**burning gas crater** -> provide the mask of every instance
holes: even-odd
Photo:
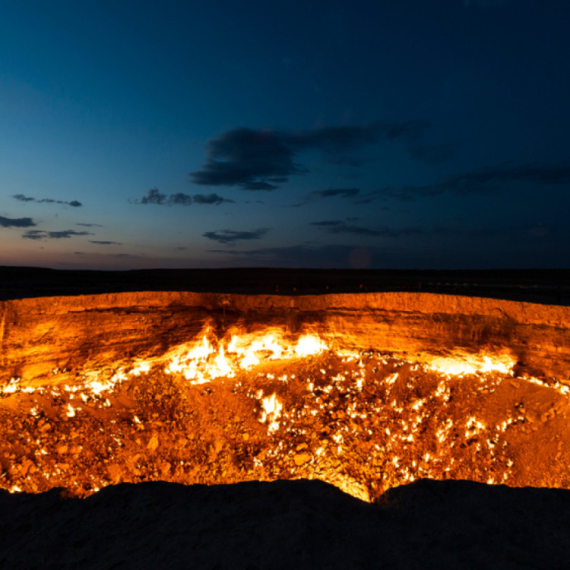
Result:
[[[14,378],[1,389],[0,414],[0,486],[13,492],[39,492],[62,486],[72,496],[86,496],[111,483],[163,480],[186,484],[217,484],[243,481],[303,478],[324,480],[361,499],[372,501],[387,489],[419,478],[462,479],[515,486],[570,487],[568,415],[569,388],[553,380],[548,383],[529,376],[515,377],[513,358],[508,354],[466,354],[411,361],[372,349],[355,351],[339,337],[322,337],[308,332],[294,337],[284,329],[273,328],[247,333],[234,330],[219,339],[207,328],[196,342],[176,347],[157,359],[131,361],[110,374],[95,370],[68,382],[68,376],[54,369],[49,383],[34,387]]]

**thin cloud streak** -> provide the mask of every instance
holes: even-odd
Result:
[[[507,164],[501,166],[485,168],[475,171],[454,175],[441,182],[430,185],[420,186],[404,186],[396,188],[388,188],[378,191],[375,195],[409,201],[424,197],[438,196],[444,194],[465,195],[483,194],[502,190],[497,185],[514,182],[519,183],[531,183],[549,186],[570,184],[570,167],[558,165],[537,165],[533,164],[517,165]]]
[[[330,221],[313,222],[309,224],[323,229],[330,234],[351,234],[366,237],[395,237],[424,234],[426,231],[420,228],[414,227],[408,227],[397,229],[385,227],[375,228],[370,228],[346,224],[344,221],[338,220],[328,220]]]
[[[202,236],[208,239],[224,244],[235,243],[241,241],[247,241],[260,239],[266,235],[269,230],[268,228],[261,228],[253,231],[239,231],[229,230],[211,231],[203,233]]]
[[[318,200],[336,198],[350,201],[354,205],[369,203],[375,200],[379,197],[383,195],[382,191],[376,191],[364,193],[363,194],[359,188],[340,188],[336,189],[331,189],[315,191],[311,192],[304,197],[301,202],[287,206],[285,207],[297,208]]]
[[[184,206],[189,206],[193,203],[203,205],[219,205],[223,203],[236,203],[232,200],[224,198],[214,193],[206,195],[202,194],[198,194],[190,195],[182,193],[176,193],[168,195],[160,192],[156,187],[149,190],[146,195],[139,200],[136,200],[135,203],[146,205]]]
[[[84,231],[78,232],[73,230],[55,231],[29,230],[22,235],[22,238],[31,240],[52,239],[67,239],[76,236],[94,235],[89,232]]]
[[[338,189],[331,189],[311,192],[304,197],[301,202],[284,207],[297,208],[318,200],[336,198],[349,201],[352,205],[358,205],[370,203],[380,198],[386,198],[386,190],[379,190],[363,193],[357,188],[349,188],[347,189],[342,188]],[[390,210],[385,205],[382,210]]]
[[[76,200],[68,201],[64,201],[47,198],[43,199],[39,199],[32,197],[28,197],[22,194],[17,194],[12,196],[15,199],[22,202],[27,202],[44,203],[53,204],[68,205],[72,207],[82,207],[82,203]]]
[[[309,196],[313,196],[326,199],[327,198],[335,197],[348,198],[352,198],[360,193],[360,189],[356,188],[339,188],[335,189],[330,189],[310,192]]]
[[[487,238],[505,236],[531,237],[537,239],[557,236],[556,228],[540,224],[534,225],[525,225],[465,227],[436,225],[429,227],[423,227],[411,226],[399,228],[391,228],[386,226],[373,228],[351,225],[342,220],[326,220],[308,224],[317,227],[327,233],[335,235],[342,234],[351,234],[366,237],[378,237],[397,238],[405,236],[440,236],[445,237],[449,236],[475,238]]]
[[[225,249],[216,249],[208,250],[212,253],[229,255],[236,259],[247,259],[247,263],[261,266],[288,267],[339,268],[350,268],[363,269],[376,264],[388,250],[374,246],[365,248],[342,244],[333,244],[329,245],[320,245],[312,246],[308,245],[262,248],[250,250]]]
[[[474,239],[484,240],[484,244],[504,247],[506,243],[511,243],[512,239],[523,240],[528,245],[535,243],[560,243],[561,238],[568,238],[568,232],[562,235],[553,228],[548,226],[515,225],[517,226],[474,227],[468,228],[448,226],[437,226],[430,228],[421,228],[418,234],[422,241],[403,250],[400,246],[391,245],[351,245],[347,244],[311,245],[302,245],[248,249],[210,249],[209,253],[230,256],[235,259],[247,260],[247,265],[282,267],[363,268],[367,267],[408,268],[441,268],[442,261],[446,259],[449,267],[464,268],[465,258],[463,247],[466,239],[470,242]],[[449,248],[424,249],[420,244],[428,238],[444,240],[453,247]],[[409,233],[415,234],[417,228],[404,228],[402,229],[390,229],[390,233],[395,237]],[[323,228],[339,226],[336,220],[330,220]],[[430,251],[433,255],[426,255],[426,251]],[[457,238],[450,241],[449,237]]]

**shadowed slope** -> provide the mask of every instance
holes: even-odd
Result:
[[[365,504],[322,482],[302,480],[267,483],[245,483],[229,486],[182,486],[164,483],[124,484],[108,488],[86,499],[60,499],[57,490],[38,495],[12,495],[0,492],[0,566],[5,569],[128,568],[144,569],[165,568],[270,568],[274,569],[423,568],[547,568],[551,569],[567,567],[567,555],[570,544],[570,491],[543,489],[517,489],[460,481],[422,481],[387,492],[378,506]]]

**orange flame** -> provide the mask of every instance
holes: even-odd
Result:
[[[168,362],[165,370],[169,373],[181,374],[193,384],[202,384],[221,377],[233,378],[240,369],[249,369],[265,362],[287,360],[317,355],[329,348],[316,334],[305,334],[300,336],[294,344],[288,341],[284,330],[275,328],[261,335],[253,333],[241,334],[234,330],[230,336],[230,340],[213,338],[208,328],[199,342],[177,347],[169,352],[164,359]],[[144,369],[144,363],[138,363],[138,370]]]
[[[431,369],[448,375],[457,376],[480,374],[495,372],[507,375],[511,375],[516,362],[512,356],[508,354],[470,354],[462,352],[455,352],[451,357],[433,357],[429,359],[429,365]]]

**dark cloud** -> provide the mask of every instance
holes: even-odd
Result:
[[[193,200],[191,196],[183,193],[174,193],[176,194],[171,194],[167,202],[161,202],[170,205],[182,205],[186,206],[191,205]]]
[[[194,183],[201,185],[224,185],[231,186],[238,185],[247,190],[266,191],[277,189],[276,180],[288,180],[289,176],[307,171],[293,162],[295,151],[291,146],[288,134],[282,132],[255,130],[247,128],[239,128],[224,133],[209,142],[207,146],[208,158],[203,170],[194,172],[190,174]]]
[[[416,227],[408,227],[397,229],[384,227],[378,228],[369,228],[347,224],[340,220],[333,220],[329,221],[313,222],[309,224],[320,227],[328,233],[333,234],[352,234],[367,237],[398,237],[402,236],[423,234],[426,231]]]
[[[39,199],[32,197],[28,197],[22,194],[12,195],[12,197],[19,201],[24,202],[29,202],[44,203],[55,204],[68,205],[72,207],[82,207],[82,203],[76,200],[70,201],[64,201],[46,198],[47,199]]]
[[[194,202],[198,204],[211,204],[218,205],[224,202],[234,203],[233,200],[223,198],[215,193],[212,193],[207,195],[201,194],[195,194],[193,197]]]
[[[86,227],[104,227],[103,225],[91,223],[78,223],[75,225],[79,226]]]
[[[155,204],[160,205],[164,204],[167,198],[167,194],[162,194],[156,187],[149,190],[146,197],[145,195],[140,201],[141,204]]]
[[[37,225],[32,219],[28,217],[20,218],[9,218],[0,216],[0,227],[7,227],[5,228],[14,227],[23,228],[28,227],[32,227]]]
[[[385,140],[401,140],[408,144],[412,144],[422,135],[429,123],[422,121],[409,121],[401,123],[385,123],[375,122],[368,125],[331,127],[295,132],[272,130],[255,130],[244,127],[228,131],[211,140],[207,144],[208,157],[203,169],[190,174],[192,181],[200,185],[219,186],[217,185],[238,186],[246,190],[259,191],[269,191],[277,189],[279,184],[286,183],[291,176],[309,172],[306,168],[294,161],[299,153],[305,150],[318,150],[329,154],[332,162],[344,162],[343,154]]]
[[[85,255],[85,253],[83,252],[78,251],[74,252],[74,255]]]
[[[268,232],[268,228],[262,228],[252,231],[240,231],[226,230],[205,232],[202,235],[208,239],[216,241],[223,244],[234,243],[240,241],[245,241],[261,239]]]
[[[21,235],[24,239],[37,240],[44,239],[42,238],[47,237],[46,232],[38,230],[30,230]]]
[[[405,186],[397,188],[387,188],[377,192],[378,195],[395,198],[402,200],[414,200],[418,198],[436,196],[444,194],[464,195],[471,194],[483,194],[497,190],[497,185],[513,182],[530,183],[545,185],[560,185],[570,183],[570,167],[557,165],[544,166],[532,164],[518,165],[507,164],[502,166],[487,168],[476,171],[454,175],[439,183],[423,186]]]
[[[89,240],[90,243],[101,245],[124,245],[121,243],[112,241],[96,240]]]
[[[94,235],[90,233],[85,231],[77,232],[73,230],[57,231],[30,230],[21,235],[25,239],[37,240],[44,239],[61,239],[70,238],[73,236],[77,236]]]
[[[190,195],[182,193],[178,193],[167,195],[160,192],[156,187],[148,191],[147,195],[140,199],[137,203],[148,205],[148,204],[174,206],[188,206],[193,203],[197,204],[212,205],[219,205],[225,202],[232,203],[235,201],[221,197],[217,194],[213,193],[207,195],[201,194]]]

